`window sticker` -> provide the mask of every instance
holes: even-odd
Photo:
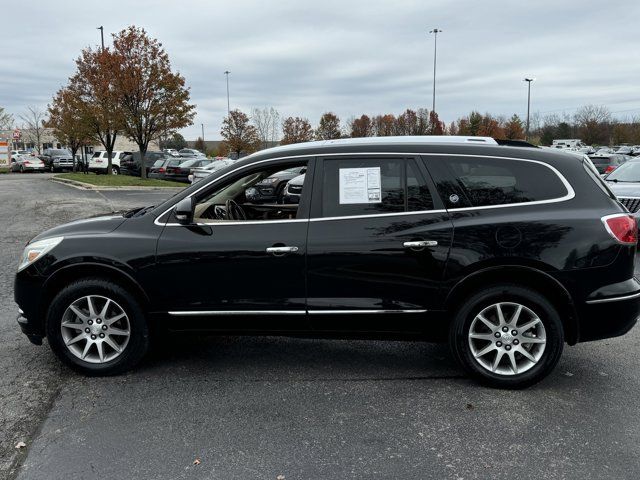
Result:
[[[343,168],[339,169],[339,203],[344,204],[381,203],[381,171],[380,167],[370,167],[366,168]]]

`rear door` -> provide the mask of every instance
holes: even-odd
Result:
[[[313,329],[321,331],[403,331],[420,332],[426,329],[429,320],[441,306],[441,284],[452,240],[452,224],[423,165],[415,158],[404,155],[346,155],[321,158],[316,169],[312,210],[307,245],[307,306]]]

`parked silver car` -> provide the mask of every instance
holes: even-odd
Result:
[[[193,173],[188,176],[188,180],[192,183],[195,183],[207,177],[213,173],[227,166],[231,165],[237,161],[232,159],[224,158],[226,159],[216,160],[209,164],[203,167],[194,168]]]
[[[21,173],[38,171],[43,173],[46,169],[45,163],[39,158],[35,156],[27,155],[23,155],[12,156],[11,163],[11,171],[14,172],[21,172]]]

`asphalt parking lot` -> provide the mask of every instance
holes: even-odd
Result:
[[[46,345],[33,347],[16,327],[12,287],[13,276],[20,252],[28,239],[42,230],[68,220],[161,201],[170,191],[83,191],[48,181],[48,175],[0,175],[0,369],[0,478],[39,479],[157,479],[264,479],[395,478],[402,479],[543,478],[640,479],[640,357],[640,326],[621,338],[567,347],[558,367],[544,382],[528,390],[515,392],[481,388],[465,377],[444,346],[418,343],[239,337],[173,338],[135,371],[114,378],[83,378],[60,366]],[[18,450],[13,447],[22,440],[27,446]]]

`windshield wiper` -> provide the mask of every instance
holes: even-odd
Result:
[[[151,205],[142,208],[136,211],[135,212],[132,216],[134,217],[138,217],[143,215],[149,211],[155,208],[155,205]]]

